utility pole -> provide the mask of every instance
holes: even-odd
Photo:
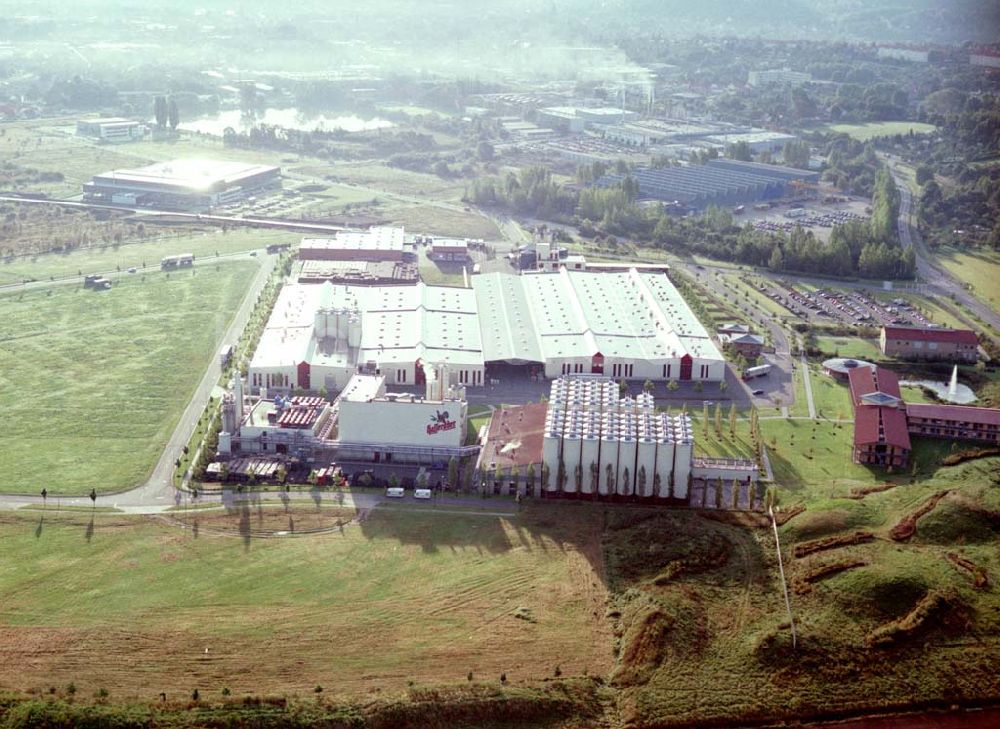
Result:
[[[773,505],[769,504],[768,511],[771,519],[776,543],[776,547],[780,573],[782,581],[785,602],[789,618],[791,629],[793,645],[793,650],[797,648],[797,640],[794,616],[791,608],[790,598],[783,568],[779,536],[773,510]]]

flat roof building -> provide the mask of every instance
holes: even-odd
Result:
[[[299,259],[304,260],[394,261],[402,261],[404,256],[405,242],[405,232],[403,227],[375,226],[364,231],[340,231],[332,238],[303,238],[299,248]]]
[[[96,175],[83,186],[84,200],[90,202],[131,205],[186,210],[203,210],[243,199],[258,191],[280,186],[280,167],[198,159],[179,159],[132,169],[119,169]]]
[[[78,120],[76,124],[77,135],[94,139],[101,142],[112,143],[120,143],[141,140],[148,133],[148,128],[143,124],[133,120],[117,117]]]
[[[483,331],[483,360],[513,364],[539,364],[550,379],[569,374],[590,373],[630,379],[719,381],[725,377],[725,362],[716,345],[667,276],[657,273],[642,273],[633,268],[619,273],[559,270],[555,273],[537,273],[520,276],[495,273],[472,277]]]

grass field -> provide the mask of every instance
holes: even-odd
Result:
[[[996,312],[1000,312],[1000,254],[987,251],[964,251],[951,248],[939,249],[935,249],[935,257],[945,268],[961,281],[971,286],[974,295]]]
[[[271,230],[233,229],[224,233],[220,230],[183,235],[174,235],[126,242],[118,246],[108,246],[79,249],[63,254],[47,254],[13,259],[9,262],[0,262],[0,284],[18,282],[27,277],[39,279],[76,275],[80,272],[113,271],[118,267],[124,272],[130,267],[140,267],[144,265],[158,269],[162,256],[180,253],[192,253],[199,259],[262,248],[271,243],[297,243],[299,235],[285,231]]]
[[[387,217],[392,224],[401,225],[410,230],[435,235],[496,241],[502,237],[500,232],[491,220],[479,214],[427,205],[391,205],[379,210],[379,214]]]
[[[37,493],[44,485],[51,492],[75,494],[123,489],[140,483],[152,468],[242,298],[258,266],[249,262],[229,262],[213,267],[199,267],[190,272],[167,274],[156,272],[125,277],[109,291],[95,292],[73,284],[0,296],[0,404],[7,426],[0,435],[0,491]]]
[[[315,685],[325,686],[325,696],[371,697],[382,691],[403,691],[411,680],[422,685],[465,684],[470,670],[477,680],[497,683],[501,672],[515,685],[551,677],[557,665],[567,675],[604,674],[611,664],[610,630],[603,618],[604,590],[599,557],[600,512],[583,509],[527,509],[514,520],[486,516],[372,511],[357,525],[341,510],[310,506],[288,510],[250,509],[244,512],[172,514],[172,522],[103,515],[0,515],[0,536],[5,546],[0,583],[5,598],[0,614],[1,686],[23,690],[75,683],[84,696],[106,686],[119,701],[132,695],[153,702],[161,691],[219,697],[224,686],[235,692],[311,694]],[[290,529],[326,529],[307,538],[257,539],[255,535]]]
[[[881,358],[881,354],[877,340],[865,339],[857,337],[831,336],[819,336],[817,340],[817,344],[823,352],[831,356],[848,357],[873,361]]]
[[[911,130],[917,135],[931,133],[937,130],[934,125],[925,123],[899,121],[901,122],[877,122],[858,124],[836,124],[826,126],[821,130],[841,134],[846,134],[859,141],[864,142],[877,137],[909,134]]]

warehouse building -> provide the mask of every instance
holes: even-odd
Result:
[[[569,271],[564,268],[554,273],[536,273],[519,276],[496,273],[474,276],[473,282],[482,332],[483,358],[488,367],[524,367],[542,370],[547,378],[584,373],[631,379],[721,381],[725,376],[725,362],[714,342],[667,276],[633,268],[620,272]]]
[[[631,173],[638,186],[641,197],[668,202],[676,202],[698,209],[711,205],[729,206],[779,198],[786,194],[789,183],[796,182],[815,183],[818,179],[818,173],[773,165],[718,159],[705,164],[662,168],[638,168]],[[601,187],[611,187],[622,184],[623,175],[605,175],[596,184]]]
[[[126,143],[143,139],[148,132],[148,128],[143,123],[123,118],[114,117],[83,120],[78,120],[76,124],[76,135],[107,143]]]
[[[303,238],[299,248],[299,260],[352,261],[403,261],[406,244],[404,227],[375,226],[365,231],[340,231],[332,238]]]
[[[572,373],[605,374],[614,378],[719,382],[725,377],[725,362],[714,342],[668,278],[661,273],[632,268],[615,272],[567,271],[518,275],[495,273],[472,276],[472,289],[428,285],[420,282],[410,286],[368,286],[289,283],[280,293],[248,370],[250,391],[340,391],[355,373],[382,374],[392,386],[424,386],[427,368],[446,363],[458,385],[483,387],[489,377],[543,372],[549,379]]]
[[[266,165],[254,165],[236,162],[223,162],[200,159],[179,159],[135,169],[119,169],[96,175],[83,186],[84,201],[89,202],[186,210],[206,210],[243,199],[262,190],[281,187],[280,168]]]
[[[748,75],[748,85],[753,87],[776,86],[799,86],[811,82],[812,79],[810,73],[793,71],[787,68],[782,69],[773,69],[754,71],[750,71]]]
[[[765,131],[753,131],[730,134],[714,135],[705,137],[704,142],[722,149],[745,141],[751,153],[756,155],[764,152],[777,153],[782,152],[788,143],[798,141],[798,136],[779,132]]]

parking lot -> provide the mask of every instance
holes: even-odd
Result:
[[[812,291],[786,282],[764,282],[759,285],[760,291],[784,307],[795,316],[804,320],[815,320],[818,316],[821,323],[849,326],[872,326],[895,325],[922,327],[935,326],[905,299],[897,298],[886,301],[881,301],[860,291],[843,291],[827,288]]]
[[[830,232],[834,226],[852,221],[865,221],[869,220],[868,202],[862,199],[853,199],[842,197],[829,197],[822,199],[799,200],[792,202],[779,202],[761,203],[752,207],[748,206],[742,213],[736,214],[736,223],[750,223],[755,230],[788,233],[798,226],[811,231],[820,239],[825,241],[829,239]]]

